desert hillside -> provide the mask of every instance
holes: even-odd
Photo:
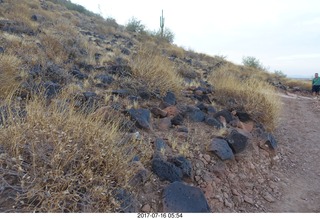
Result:
[[[308,96],[309,84],[291,80],[253,67],[235,64],[220,56],[211,56],[184,49],[173,44],[170,36],[147,32],[136,19],[124,27],[111,18],[104,18],[66,0],[0,0],[0,208],[0,212],[268,212],[273,211],[272,205],[283,198],[283,186],[276,176],[282,161],[284,149],[279,149],[277,132],[282,111],[281,93],[294,91]]]

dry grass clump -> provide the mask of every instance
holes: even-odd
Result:
[[[38,97],[26,103],[27,116],[23,118],[9,116],[0,130],[0,144],[4,149],[5,153],[0,156],[0,166],[1,184],[13,177],[17,181],[11,187],[19,194],[16,199],[16,211],[39,212],[116,212],[119,204],[114,198],[115,189],[124,187],[132,173],[129,163],[133,156],[135,144],[132,140],[123,141],[123,134],[118,130],[120,126],[116,118],[112,121],[106,122],[96,117],[83,115],[74,111],[72,105],[67,103],[60,99],[47,106]]]
[[[295,88],[295,87],[300,89],[302,90],[311,91],[312,85],[312,81],[310,80],[306,80],[290,79],[287,78],[283,80],[283,83],[284,85],[289,87],[290,88]]]
[[[275,128],[280,108],[280,100],[278,96],[274,87],[266,82],[252,77],[244,79],[239,78],[237,74],[221,71],[217,71],[209,77],[209,81],[212,83],[215,88],[215,96],[217,101],[228,107],[246,111],[248,113],[256,120],[263,123],[267,129],[272,131]]]
[[[142,46],[138,51],[138,53],[133,55],[131,65],[133,72],[133,76],[136,80],[140,81],[143,86],[147,88],[148,91],[153,92],[158,90],[162,95],[168,91],[172,91],[179,95],[182,88],[182,78],[178,74],[175,69],[173,64],[168,58],[164,56],[154,47]]]
[[[7,95],[13,94],[18,88],[21,82],[21,78],[22,74],[21,75],[22,70],[21,61],[19,58],[14,55],[8,54],[3,54],[1,55],[0,56],[0,98],[5,98],[9,96]]]

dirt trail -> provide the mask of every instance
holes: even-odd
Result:
[[[282,96],[283,108],[280,119],[280,123],[275,135],[278,141],[279,149],[278,153],[279,163],[276,168],[275,173],[278,177],[283,189],[283,194],[282,198],[269,206],[269,212],[320,212],[320,110],[316,108],[320,106],[320,100],[291,95],[289,96]]]

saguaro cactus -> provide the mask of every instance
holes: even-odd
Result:
[[[163,16],[163,11],[162,9],[162,14],[160,18],[160,23],[161,33],[161,37],[163,37],[164,22],[165,18]]]

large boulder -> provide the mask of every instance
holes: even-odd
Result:
[[[221,160],[229,160],[234,158],[234,156],[233,152],[228,143],[226,140],[218,138],[214,138],[211,143],[209,147],[208,146],[208,151],[212,152],[218,156]]]
[[[178,181],[182,181],[183,175],[182,170],[173,164],[164,160],[163,159],[159,157],[155,157],[152,161],[152,170],[160,179],[161,180],[166,180],[172,182]]]
[[[248,142],[248,138],[242,134],[241,134],[235,130],[232,130],[230,134],[228,135],[226,139],[230,147],[235,154],[239,153],[245,150],[246,147]]]
[[[182,212],[187,213],[185,212],[192,213],[207,213],[211,212],[211,211],[204,194],[200,188],[195,187],[187,185],[181,182],[173,182],[164,189],[163,194],[163,212]]]

